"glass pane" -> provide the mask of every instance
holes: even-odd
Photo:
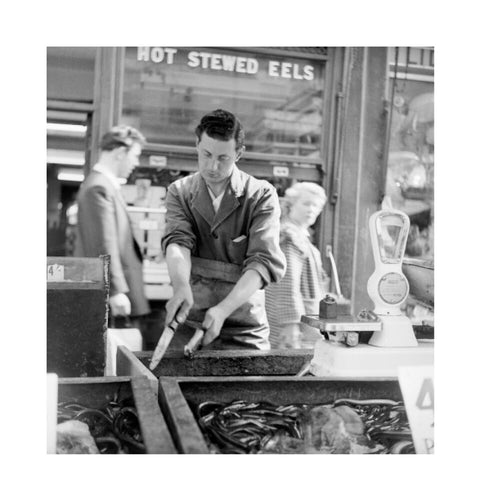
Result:
[[[218,108],[224,108],[237,115],[245,128],[247,151],[271,154],[297,155],[320,160],[323,123],[325,73],[325,62],[314,59],[267,55],[225,48],[206,49],[181,47],[177,48],[143,47],[126,48],[122,122],[138,127],[150,142],[180,146],[195,146],[194,129],[204,114]]]
[[[393,207],[403,211],[409,216],[411,225],[406,248],[406,256],[433,260],[434,253],[433,242],[434,196],[434,92],[433,69],[433,49],[399,47],[399,64],[397,78],[393,81],[392,64],[390,68],[390,84],[394,86],[391,131],[386,192],[392,202]],[[391,64],[394,60],[395,50],[391,50]]]
[[[403,252],[407,233],[403,226],[403,221],[401,217],[397,215],[380,216],[377,222],[377,235],[380,253],[383,262],[391,264],[399,263]]]

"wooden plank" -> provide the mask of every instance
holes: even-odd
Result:
[[[192,413],[176,382],[175,378],[163,377],[159,379],[159,403],[168,425],[171,434],[179,453],[188,454],[205,454],[209,452],[207,445]]]
[[[144,377],[149,381],[150,387],[156,399],[158,398],[158,379],[126,346],[119,345],[117,349],[116,362],[117,374],[120,376]]]
[[[144,443],[148,454],[172,454],[176,453],[176,449],[164,418],[158,405],[157,396],[153,394],[149,379],[142,377],[138,377],[131,380],[134,399],[138,415]]]
[[[273,404],[325,404],[339,398],[366,399],[401,399],[401,391],[396,378],[368,378],[354,379],[347,377],[286,377],[185,377],[177,378],[177,382],[181,391],[190,405],[196,405],[206,400],[213,400],[227,403],[235,399],[240,399],[248,401],[268,401]]]
[[[102,256],[98,258],[82,257],[47,257],[47,272],[49,266],[56,265],[63,267],[64,277],[64,281],[77,282],[95,283],[104,284],[106,281],[106,274],[108,270],[107,266],[108,256]],[[47,283],[49,278],[47,273]]]
[[[300,371],[304,364],[313,358],[313,349],[298,349],[296,350],[275,350],[265,351],[243,350],[212,351],[206,350],[197,352],[192,359],[187,359],[180,351],[167,351],[159,365],[152,371],[156,377],[167,376],[218,376],[295,375]],[[133,353],[144,366],[148,368],[152,355],[151,350]]]

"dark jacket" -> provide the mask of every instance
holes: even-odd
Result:
[[[162,248],[164,252],[170,243],[175,243],[190,249],[193,256],[240,265],[243,273],[248,269],[254,269],[259,273],[265,286],[282,278],[286,268],[286,261],[279,244],[280,212],[278,197],[274,187],[268,182],[256,179],[235,167],[218,211],[214,213],[211,199],[205,182],[198,172],[176,181],[169,187],[167,197],[167,215],[165,235],[162,240]]]

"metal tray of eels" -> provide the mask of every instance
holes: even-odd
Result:
[[[276,406],[266,402],[251,403],[239,400],[226,404],[210,401],[199,404],[196,413],[199,425],[206,438],[210,453],[233,453],[237,454],[262,453],[314,453],[337,454],[404,453],[414,453],[414,448],[405,409],[402,402],[387,400],[362,400],[340,399],[328,405],[286,405]]]
[[[179,452],[185,453],[414,453],[410,431],[397,379],[391,378],[373,379],[322,378],[312,377],[305,378],[284,376],[280,377],[234,377],[160,378],[159,401]]]

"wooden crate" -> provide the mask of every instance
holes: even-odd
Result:
[[[125,398],[133,397],[139,419],[143,440],[148,454],[167,454],[176,453],[176,449],[162,413],[158,405],[157,399],[151,389],[150,384],[146,378],[118,377],[94,377],[88,378],[82,377],[80,378],[59,378],[58,383],[58,402],[74,402],[88,407],[100,409],[104,407],[110,402],[116,399],[121,400]]]
[[[109,256],[104,256],[97,258],[47,257],[47,372],[56,373],[59,377],[104,376],[108,314]]]
[[[402,400],[400,388],[398,380],[393,378],[377,379],[370,378],[362,379],[299,377],[278,377],[160,377],[159,382],[159,402],[173,438],[179,452],[189,454],[203,454],[209,452],[206,441],[196,421],[194,410],[199,403],[206,401],[229,403],[234,400],[244,400],[248,402],[266,401],[275,405],[296,404],[326,404],[340,398],[365,399],[372,398]]]

